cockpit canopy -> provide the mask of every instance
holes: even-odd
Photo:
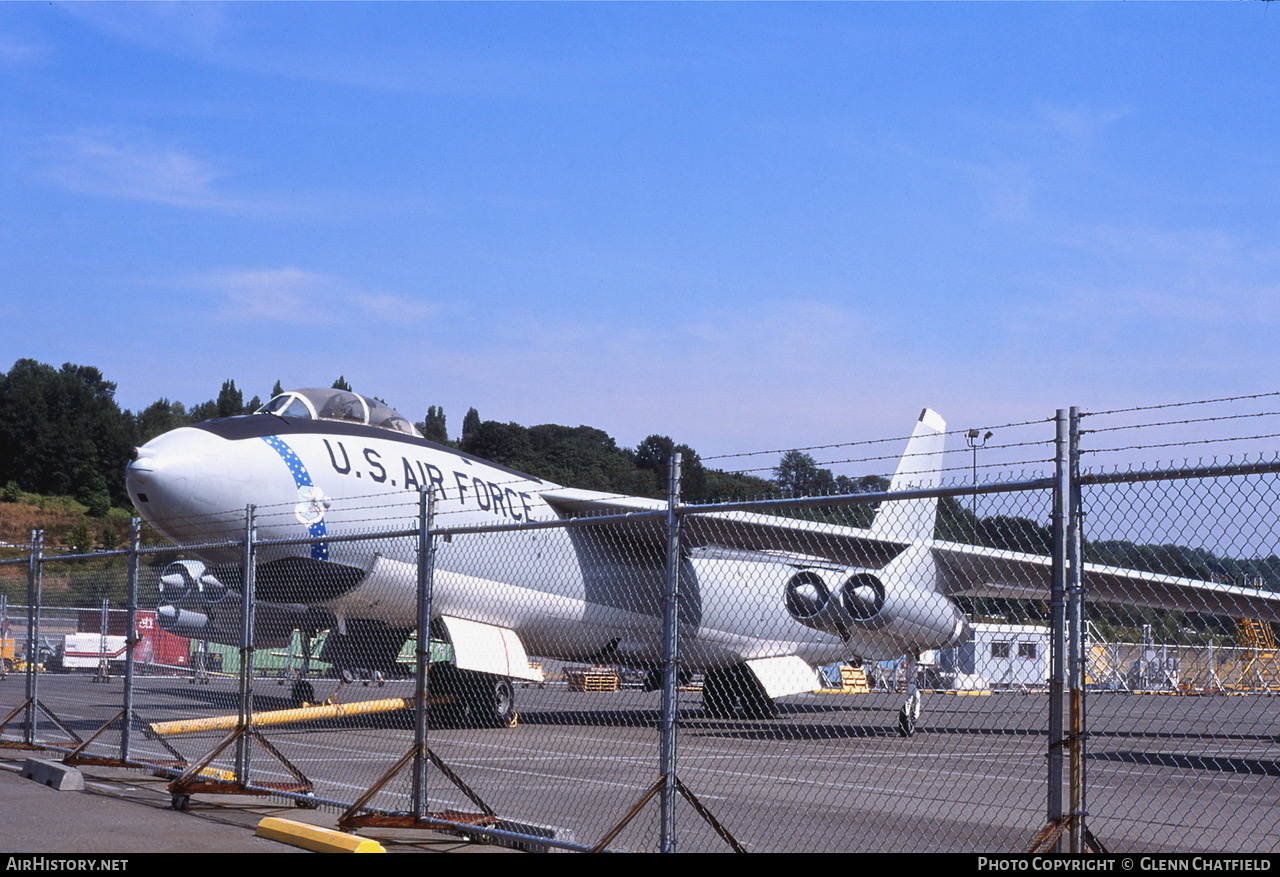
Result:
[[[381,402],[349,391],[329,388],[306,388],[288,391],[273,398],[254,413],[265,413],[285,417],[336,421],[361,424],[394,431],[408,435],[421,437],[420,433],[409,420]]]

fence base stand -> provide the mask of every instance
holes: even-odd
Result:
[[[467,836],[463,826],[469,825],[492,829],[501,821],[493,810],[425,744],[420,751],[416,746],[407,752],[354,803],[338,819],[338,827],[345,831],[368,827],[433,830]],[[369,800],[408,765],[420,757],[426,758],[457,788],[481,809],[480,813],[457,811],[428,812],[421,815],[400,813],[382,813],[361,812]],[[482,842],[483,838],[467,837]]]
[[[1029,854],[1052,852],[1064,833],[1072,830],[1076,827],[1083,832],[1085,852],[1105,854],[1109,852],[1083,823],[1083,817],[1070,815],[1059,819],[1049,821],[1037,834],[1026,851]]]
[[[173,810],[185,810],[189,807],[191,795],[197,793],[257,796],[296,796],[295,803],[299,808],[314,809],[317,804],[309,799],[314,795],[314,786],[306,776],[255,730],[250,728],[238,728],[233,731],[200,760],[188,766],[178,778],[169,784]],[[210,778],[212,774],[222,773],[209,767],[210,763],[231,744],[243,736],[256,742],[295,778],[295,783],[265,783],[248,785],[241,782],[228,772],[225,779]]]
[[[743,853],[747,851],[684,784],[676,777],[673,782],[674,787],[694,809],[698,814],[735,853]],[[607,832],[591,850],[591,852],[603,852],[611,841],[621,832],[666,785],[668,778],[664,775],[659,777],[617,825]]]
[[[95,731],[85,740],[62,759],[64,764],[116,767],[136,767],[134,763],[122,757],[93,756],[83,754],[85,749],[115,724],[120,723],[123,732],[127,722],[145,731],[145,726],[130,717],[126,717],[126,710],[122,710]],[[163,740],[158,740],[171,754],[180,759],[179,754]],[[181,761],[182,767],[186,766],[185,761]]]
[[[0,720],[0,733],[20,713],[30,707],[43,714],[52,721],[57,728],[77,744],[84,746],[84,741],[73,731],[64,725],[58,717],[47,707],[38,701],[27,698]],[[0,741],[0,748],[27,750],[43,749],[52,747],[36,743],[28,743],[20,741]]]

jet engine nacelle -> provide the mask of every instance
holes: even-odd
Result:
[[[199,561],[183,560],[170,563],[159,576],[160,602],[164,604],[190,603],[195,602],[213,604],[222,602],[228,596],[228,588],[206,570],[205,564]]]
[[[200,561],[180,560],[169,564],[160,575],[157,619],[162,629],[174,635],[232,645],[239,645],[241,635],[240,592],[222,583]],[[317,625],[308,607],[259,601],[256,605],[255,648],[274,648],[288,645],[293,629],[314,629]]]
[[[791,576],[785,587],[784,600],[787,611],[794,620],[810,628],[840,636],[859,657],[881,660],[931,649],[952,647],[969,640],[971,630],[962,612],[946,597],[936,592],[896,582],[883,571],[847,570],[836,575],[830,570],[804,569]]]

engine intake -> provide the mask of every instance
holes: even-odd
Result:
[[[159,588],[161,599],[168,603],[190,602],[190,598],[194,597],[206,604],[217,604],[227,597],[229,589],[215,577],[206,571],[205,564],[198,561],[184,560],[170,563],[159,577]]]
[[[797,622],[812,629],[838,636],[863,657],[889,657],[927,649],[951,647],[967,640],[972,634],[964,616],[950,600],[935,591],[898,583],[893,579],[866,570],[851,571],[834,593],[822,571],[810,568],[798,571],[788,579],[784,587],[784,604],[789,615]]]
[[[856,621],[869,621],[875,618],[883,608],[885,601],[885,588],[879,578],[870,573],[859,573],[850,577],[842,586],[840,592],[841,605],[849,617]]]
[[[803,623],[818,617],[830,602],[831,594],[823,578],[817,573],[811,570],[805,570],[793,576],[787,584],[785,590],[785,602],[787,610],[790,615]]]

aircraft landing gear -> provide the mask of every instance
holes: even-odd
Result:
[[[309,682],[299,679],[292,684],[291,691],[291,701],[295,706],[300,707],[316,703],[316,698],[314,688]]]
[[[909,655],[906,662],[907,684],[907,696],[898,717],[898,733],[905,738],[913,736],[916,731],[916,726],[921,714],[922,702],[922,696],[918,686],[918,657]]]
[[[513,682],[507,677],[457,669],[450,665],[442,664],[433,666],[432,693],[452,698],[452,702],[443,709],[448,719],[453,724],[478,727],[514,727],[519,719],[515,707],[515,696]]]

